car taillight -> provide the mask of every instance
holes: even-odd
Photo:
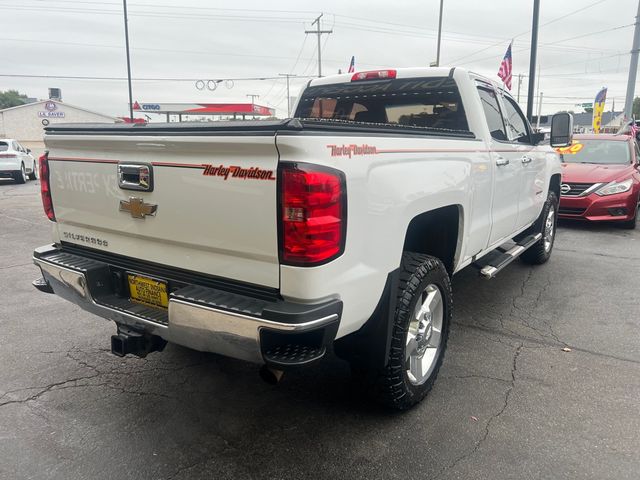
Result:
[[[395,79],[396,77],[397,71],[392,69],[385,70],[381,70],[369,71],[358,72],[354,73],[351,79],[352,82],[357,81],[370,80],[374,80]]]
[[[46,152],[41,156],[39,158],[39,172],[42,201],[45,213],[50,221],[56,221],[52,201],[49,178],[48,152]]]
[[[298,163],[282,163],[279,168],[280,222],[280,261],[285,264],[301,266],[308,266],[326,263],[342,254],[344,247],[346,231],[346,188],[344,174],[340,171],[325,167]]]

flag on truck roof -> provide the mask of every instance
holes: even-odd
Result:
[[[497,76],[501,78],[507,88],[511,91],[512,83],[512,43],[510,43],[501,63]]]
[[[349,66],[348,71],[348,73],[354,73],[355,69],[355,56],[352,56]]]

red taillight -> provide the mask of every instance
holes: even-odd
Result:
[[[46,152],[41,156],[39,158],[39,172],[42,201],[45,213],[50,221],[56,221],[52,201],[49,178],[48,152]]]
[[[397,74],[396,70],[390,69],[385,70],[379,70],[371,71],[357,72],[352,76],[351,81],[376,80],[391,79],[395,79]]]
[[[301,266],[317,265],[328,262],[341,254],[344,248],[346,225],[346,195],[344,174],[336,170],[324,167],[299,164],[281,164],[279,173],[281,234],[280,235],[280,259],[282,263]]]

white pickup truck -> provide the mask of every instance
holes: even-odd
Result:
[[[39,290],[56,294],[97,315],[115,321],[118,330],[111,340],[113,354],[144,356],[170,342],[261,364],[264,378],[278,379],[285,370],[321,360],[329,349],[350,362],[356,375],[365,380],[379,399],[395,409],[405,409],[420,401],[431,388],[443,359],[452,312],[451,275],[472,264],[489,279],[518,256],[532,265],[546,262],[553,248],[561,174],[559,157],[551,147],[569,145],[573,120],[567,113],[554,116],[550,145],[531,128],[512,96],[490,80],[460,68],[413,68],[338,75],[311,80],[300,95],[293,120],[273,121],[123,125],[86,124],[49,126],[44,137],[48,151],[40,160],[42,196],[46,214],[53,223],[53,244],[36,249],[33,256],[43,275],[33,283]]]

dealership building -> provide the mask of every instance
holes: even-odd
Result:
[[[31,149],[34,157],[38,156],[44,151],[43,130],[47,125],[58,123],[69,123],[86,122],[113,123],[120,120],[115,117],[110,116],[65,103],[60,100],[49,99],[0,110],[0,138],[7,138],[16,139],[25,147]]]

